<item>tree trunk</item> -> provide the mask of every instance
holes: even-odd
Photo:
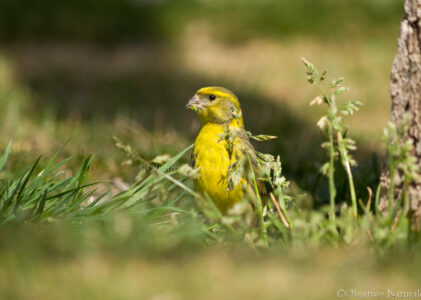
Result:
[[[390,120],[398,127],[405,125],[407,129],[403,134],[403,141],[411,141],[413,145],[413,151],[412,155],[416,157],[416,164],[421,167],[421,58],[421,0],[405,0],[404,7],[404,15],[401,24],[400,36],[398,42],[398,50],[394,60],[391,75],[391,95],[392,103],[391,116]],[[414,220],[417,228],[421,214],[421,181],[411,183],[407,190],[407,198],[409,201],[409,208],[413,214]],[[402,196],[404,177],[398,172],[394,175],[395,191],[394,195],[395,201]],[[390,188],[390,180],[388,174],[384,174],[382,181],[386,191]],[[388,205],[388,198],[385,194],[380,201],[380,207],[385,210]]]

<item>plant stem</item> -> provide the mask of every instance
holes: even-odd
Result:
[[[293,225],[291,218],[290,218],[287,210],[284,196],[283,189],[280,185],[279,187],[277,187],[276,191],[279,196],[279,201],[280,207],[286,219],[289,224],[289,227],[292,227]]]
[[[343,142],[343,140],[341,132],[337,132],[338,146],[341,157],[342,158],[342,162],[346,171],[348,179],[352,204],[352,208],[354,216],[355,217],[357,217],[358,213],[357,207],[357,203],[355,190],[350,162],[348,157],[347,150]]]
[[[394,181],[395,167],[393,155],[391,152],[391,149],[389,149],[389,163],[390,169],[389,167],[390,177],[390,183],[388,199],[388,212],[390,213],[392,209],[394,198]]]
[[[278,213],[282,222],[286,228],[290,228],[290,224],[287,219],[286,214],[286,208],[283,213],[281,209],[281,208],[277,200],[273,194],[274,193],[270,192],[270,197],[272,201],[275,206]],[[283,201],[283,203],[285,207],[285,203]]]
[[[262,203],[254,171],[249,154],[248,156],[249,166],[250,166],[253,182],[256,196],[255,199],[257,200],[255,204],[256,208],[256,213],[258,218],[259,224],[259,232],[265,246],[267,247],[268,245],[267,235],[262,211]]]
[[[330,203],[330,211],[329,216],[330,220],[334,220],[335,218],[335,205],[336,189],[334,179],[334,171],[335,173],[334,164],[334,158],[335,152],[334,145],[333,130],[331,125],[329,123],[328,132],[330,145],[329,150],[330,163],[329,164],[329,181]]]

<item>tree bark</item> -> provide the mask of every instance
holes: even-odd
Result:
[[[421,0],[405,0],[404,7],[404,14],[401,24],[400,36],[398,40],[398,50],[393,63],[391,75],[391,92],[392,106],[390,119],[398,128],[403,125],[407,126],[407,130],[403,134],[403,141],[410,140],[414,146],[412,155],[416,157],[416,164],[421,167],[421,62]],[[407,193],[409,204],[409,208],[413,214],[415,224],[418,225],[421,214],[421,182],[414,181],[408,188]],[[395,200],[402,196],[403,188],[403,176],[399,172],[394,175],[395,191],[394,196]],[[390,179],[388,174],[384,174],[382,181],[383,186],[388,190],[390,186]],[[388,205],[387,193],[380,199],[380,207],[385,210]]]

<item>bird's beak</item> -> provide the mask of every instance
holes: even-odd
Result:
[[[186,109],[190,109],[195,111],[199,111],[203,109],[203,107],[202,103],[197,95],[196,95],[192,98],[191,98],[185,107]]]

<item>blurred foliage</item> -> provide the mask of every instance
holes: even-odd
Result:
[[[370,34],[379,30],[386,32],[391,24],[396,24],[402,13],[402,0],[348,0],[344,1],[328,0],[265,1],[253,0],[220,0],[214,1],[192,0],[105,0],[101,1],[89,0],[64,0],[58,1],[40,0],[36,1],[20,0],[0,0],[0,40],[7,41],[21,39],[31,39],[78,40],[108,42],[120,42],[129,40],[170,39],[188,24],[196,20],[213,24],[230,42],[257,35],[283,37],[297,34],[304,35],[317,34],[321,37],[338,37],[347,38],[350,33]]]

